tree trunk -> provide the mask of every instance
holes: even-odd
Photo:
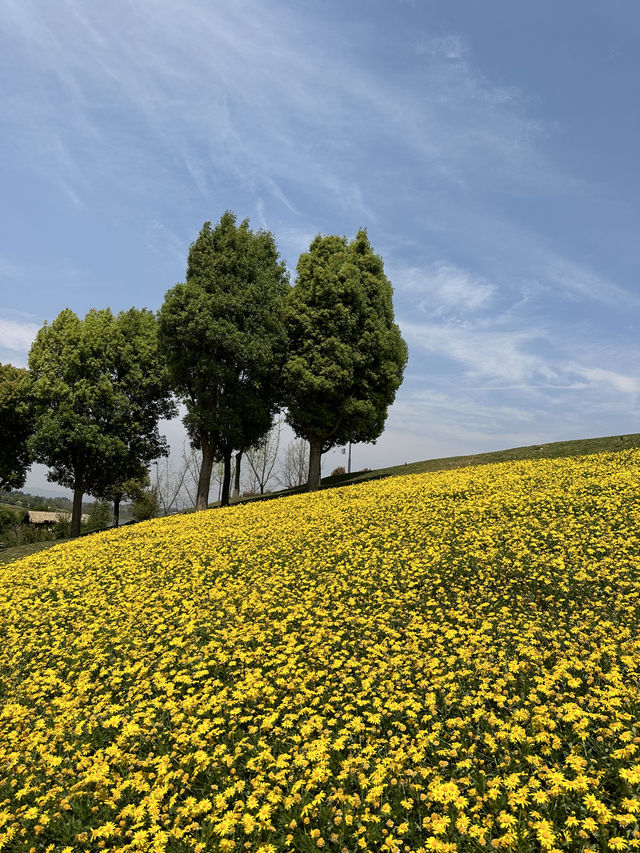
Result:
[[[75,537],[79,536],[81,530],[82,512],[82,502],[84,493],[84,489],[82,485],[75,485],[74,492],[71,525],[71,536]]]
[[[196,510],[203,510],[207,509],[214,456],[214,440],[208,436],[201,435],[201,440],[202,460],[199,474],[196,505]]]
[[[322,439],[314,438],[309,438],[310,449],[309,460],[309,471],[307,487],[309,491],[314,491],[320,489],[321,477],[321,469]]]
[[[235,459],[234,486],[233,495],[234,498],[238,498],[240,493],[240,469],[241,461],[243,450],[239,450],[236,454]]]
[[[113,527],[119,527],[119,511],[121,496],[115,496],[113,503]]]
[[[231,474],[231,451],[225,451],[224,456],[224,470],[220,506],[229,506]]]

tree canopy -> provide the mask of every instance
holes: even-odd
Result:
[[[171,394],[168,370],[158,351],[158,323],[154,313],[146,309],[132,308],[115,316],[115,330],[118,342],[114,352],[113,377],[128,406],[126,429],[119,434],[124,441],[123,450],[108,469],[103,471],[103,484],[97,483],[95,493],[114,501],[114,523],[117,524],[120,499],[129,494],[135,483],[146,480],[148,464],[167,453],[166,439],[158,431],[158,419],[174,417],[176,410]]]
[[[360,230],[352,242],[341,236],[316,236],[308,251],[299,257],[295,285],[288,294],[286,318],[288,341],[288,355],[283,374],[287,420],[297,434],[310,442],[309,489],[319,488],[321,454],[337,444],[375,441],[383,431],[388,409],[401,383],[407,359],[407,347],[394,320],[391,284],[385,275],[382,259],[373,252],[365,230]]]
[[[6,490],[22,488],[26,480],[27,471],[32,461],[29,452],[27,442],[33,430],[33,414],[28,390],[29,382],[28,370],[8,364],[0,364],[0,489]]]
[[[228,502],[232,451],[238,451],[237,470],[242,452],[260,444],[272,425],[274,414],[285,406],[287,420],[298,436],[310,442],[308,488],[319,487],[321,455],[333,446],[352,442],[374,442],[380,434],[403,375],[408,350],[394,319],[392,289],[381,258],[375,254],[363,229],[349,242],[346,237],[318,235],[298,261],[296,283],[292,289],[271,232],[250,230],[248,219],[237,223],[234,213],[226,211],[215,226],[206,221],[188,253],[186,279],[168,291],[157,318],[151,311],[131,309],[114,316],[110,310],[91,310],[82,320],[68,308],[40,330],[30,352],[28,392],[25,371],[0,366],[0,428],[9,435],[0,447],[0,488],[21,486],[31,458],[50,466],[49,479],[74,490],[73,532],[78,533],[83,494],[114,500],[114,518],[129,483],[144,479],[149,463],[166,453],[166,441],[158,432],[158,420],[175,414],[171,390],[184,402],[187,411],[184,421],[192,446],[202,451],[195,507],[207,507],[213,463],[224,460],[223,503]]]
[[[83,320],[66,308],[54,321],[39,330],[29,356],[36,421],[30,447],[35,459],[49,466],[49,479],[73,490],[72,536],[79,532],[83,494],[107,495],[119,483],[138,475],[145,464],[164,452],[165,441],[158,433],[158,418],[171,415],[173,410],[164,370],[158,356],[155,317],[150,311],[132,309],[115,317],[110,310],[90,310]]]
[[[186,281],[169,290],[159,313],[161,347],[169,367],[174,389],[187,407],[185,422],[192,443],[203,452],[198,486],[197,509],[206,509],[213,461],[223,456],[229,464],[232,451],[250,446],[268,430],[278,403],[280,374],[285,353],[286,337],[283,320],[284,300],[288,287],[286,268],[279,258],[273,235],[265,231],[252,232],[246,219],[237,226],[235,215],[228,210],[214,227],[207,221],[189,250]]]

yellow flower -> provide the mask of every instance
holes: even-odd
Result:
[[[536,827],[536,834],[541,846],[544,850],[550,850],[554,848],[556,839],[551,824],[544,819],[537,822]]]
[[[631,784],[640,784],[640,764],[637,764],[630,768],[624,768],[619,771],[620,777],[626,781]]]
[[[279,838],[292,849],[296,830],[326,841],[327,848],[452,851],[456,843],[503,850],[529,844],[550,852],[584,843],[602,827],[637,850],[639,746],[633,724],[640,650],[640,581],[632,520],[640,516],[640,449],[580,458],[540,459],[439,471],[152,521],[61,545],[3,567],[0,598],[4,627],[0,666],[11,689],[0,701],[0,740],[6,788],[0,802],[0,843],[39,851],[52,825],[85,846],[166,853],[173,845],[193,849],[212,833],[223,853],[274,849],[261,838]],[[621,783],[600,794],[614,760]],[[555,827],[550,818],[560,805],[568,819]],[[599,747],[583,757],[583,743]]]

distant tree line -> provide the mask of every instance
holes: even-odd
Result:
[[[52,511],[71,512],[72,506],[72,501],[68,498],[64,496],[47,497],[39,495],[35,495],[17,490],[10,491],[6,490],[0,490],[0,503],[7,503],[16,506],[25,508],[26,510],[45,511]],[[83,512],[88,512],[88,504],[83,504]]]
[[[307,482],[310,491],[320,487],[321,454],[349,442],[374,442],[379,436],[402,378],[408,351],[394,318],[391,284],[363,229],[350,241],[341,236],[317,236],[299,260],[293,287],[271,232],[250,230],[248,219],[239,223],[228,210],[214,227],[207,221],[189,250],[185,280],[168,291],[158,313],[133,308],[115,315],[108,309],[92,309],[83,319],[67,308],[40,329],[30,351],[28,370],[0,364],[0,490],[20,489],[33,460],[49,466],[48,479],[73,490],[71,535],[78,535],[84,495],[112,501],[117,525],[120,500],[140,494],[149,484],[149,464],[167,455],[168,447],[158,428],[159,419],[176,416],[178,400],[187,408],[184,422],[192,448],[200,451],[194,502],[199,510],[207,507],[214,464],[222,467],[221,505],[229,504],[235,462],[235,492],[239,489],[241,460],[245,459],[261,491],[272,472],[274,417],[281,412],[298,437],[309,444]],[[289,450],[286,467],[292,479],[299,476],[300,447]]]

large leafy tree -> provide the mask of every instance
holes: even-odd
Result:
[[[35,432],[30,441],[30,447],[36,460],[50,466],[49,479],[74,491],[71,535],[79,535],[82,500],[84,493],[113,496],[117,485],[139,474],[143,464],[165,452],[165,441],[159,434],[157,425],[160,417],[169,416],[173,410],[165,374],[158,357],[155,318],[151,312],[131,310],[115,317],[110,310],[92,310],[82,319],[66,308],[53,322],[40,329],[30,352],[29,363],[32,379],[31,388],[36,414]]]
[[[33,415],[29,389],[29,374],[26,369],[16,367],[10,364],[0,364],[0,490],[21,489],[25,482],[27,471],[31,463],[27,442],[33,430]]]
[[[208,221],[190,248],[185,283],[178,284],[167,293],[159,314],[161,347],[169,366],[174,389],[187,407],[185,422],[192,443],[202,451],[196,509],[204,509],[207,505],[213,463],[218,459],[226,460],[226,494],[229,490],[230,459],[232,451],[251,446],[268,430],[280,396],[280,378],[286,343],[283,315],[288,279],[285,267],[279,258],[273,235],[264,231],[252,232],[246,219],[237,226],[234,214],[227,211],[214,228]]]
[[[318,235],[298,261],[296,282],[289,295],[287,308],[288,356],[283,374],[288,421],[298,436],[305,438],[310,446],[308,488],[314,490],[320,486],[321,455],[332,447],[350,442],[372,442],[382,433],[388,410],[401,383],[407,359],[407,347],[394,320],[391,284],[385,275],[382,259],[373,252],[365,230],[361,230],[350,243],[345,237]]]
[[[122,498],[129,496],[139,483],[148,479],[148,467],[151,462],[168,453],[166,441],[158,432],[159,418],[172,418],[176,412],[170,389],[168,369],[158,350],[158,322],[154,313],[146,309],[132,308],[115,316],[116,347],[112,350],[113,378],[123,396],[123,401],[128,410],[126,429],[121,429],[120,437],[123,441],[121,452],[112,462],[109,470],[103,468],[100,482],[96,483],[95,494],[114,501],[114,527],[119,524],[119,508]]]
[[[225,506],[229,505],[231,478],[231,463],[233,451],[236,450],[241,458],[246,450],[260,444],[265,438],[272,426],[276,403],[280,388],[280,369],[268,383],[240,382],[234,391],[228,392],[224,408],[220,412],[220,422],[221,426],[215,459],[223,464],[223,473],[220,505]],[[281,369],[283,350],[279,350],[276,364]],[[236,467],[240,464],[236,455]]]

